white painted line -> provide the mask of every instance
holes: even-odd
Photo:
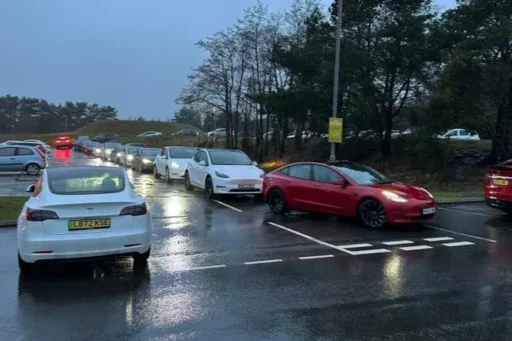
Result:
[[[386,253],[391,252],[390,250],[386,249],[370,249],[370,250],[352,251],[351,254],[354,255],[360,255],[371,254],[382,253]]]
[[[409,240],[398,240],[400,241],[396,241],[382,242],[382,244],[387,245],[399,245],[410,244],[414,244],[414,242]]]
[[[299,257],[299,259],[304,260],[317,259],[328,258],[332,258],[335,256],[331,254],[326,254],[328,255],[309,256],[303,257]]]
[[[402,250],[407,251],[422,250],[426,249],[430,249],[434,248],[432,246],[424,245],[415,245],[417,246],[401,247],[399,248]]]
[[[464,236],[480,240],[482,240],[495,243],[498,241],[490,239],[467,234],[459,232],[457,232],[441,228],[430,225],[423,225],[432,229],[438,230],[450,233]]]
[[[218,200],[213,199],[214,202],[218,202],[217,203],[229,208],[238,212],[243,212],[243,211],[239,209],[225,203]]]
[[[284,260],[280,259],[272,259],[272,260],[254,261],[248,262],[244,262],[245,266],[246,265],[262,264],[271,263],[282,262]]]
[[[445,243],[441,245],[443,245],[449,247],[463,246],[470,245],[474,245],[474,243],[466,241],[462,241],[462,242]]]
[[[435,237],[433,238],[424,238],[425,241],[433,242],[438,241],[443,241],[452,240],[455,238],[449,237]]]
[[[494,216],[490,214],[478,213],[480,212],[474,212],[463,210],[455,209],[451,208],[437,207],[437,209],[454,212],[460,213],[464,213],[481,216]]]
[[[371,247],[374,245],[366,243],[360,243],[362,244],[357,244],[343,245],[339,245],[338,248],[348,249],[351,248],[356,248]]]
[[[349,254],[352,254],[352,252],[328,243],[322,241],[310,236],[299,232],[281,225],[272,222],[268,222],[268,224],[273,225],[271,226],[277,227],[302,237],[315,242],[322,245],[341,251],[345,252]]]
[[[220,268],[224,268],[227,266],[223,264],[221,265],[204,266],[202,267],[195,267],[182,270],[183,271],[189,271],[200,270],[211,269]]]

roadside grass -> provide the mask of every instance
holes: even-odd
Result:
[[[24,204],[28,199],[27,197],[0,197],[0,221],[17,220],[22,208]]]

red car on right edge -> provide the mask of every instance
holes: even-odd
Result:
[[[503,211],[508,213],[512,213],[512,160],[508,160],[491,168],[486,177],[485,192],[485,198],[486,202],[489,206]]]

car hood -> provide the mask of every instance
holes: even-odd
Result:
[[[174,163],[178,164],[179,168],[180,168],[184,169],[188,167],[187,166],[188,162],[192,160],[190,159],[183,159],[171,158],[169,162],[171,163],[175,162]]]
[[[373,186],[381,190],[385,190],[393,192],[407,199],[427,200],[431,198],[426,190],[411,184],[404,183],[398,182],[392,182],[394,183],[386,184],[375,185]]]
[[[143,161],[144,159],[154,162],[156,158],[156,156],[142,156]]]
[[[213,171],[220,171],[224,173],[232,178],[259,178],[262,173],[264,173],[262,170],[253,165],[232,165],[220,166],[221,165],[212,167]]]

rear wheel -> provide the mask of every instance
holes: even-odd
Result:
[[[40,170],[40,169],[39,165],[35,164],[36,163],[32,163],[28,165],[27,164],[26,171],[29,175],[35,175],[39,174]]]
[[[24,272],[28,272],[34,269],[34,264],[23,261],[19,253],[18,254],[18,264],[20,271]]]
[[[268,198],[268,202],[267,202],[269,207],[272,212],[278,214],[282,214],[286,212],[287,208],[287,203],[285,195],[282,191],[278,189],[274,189],[269,193]]]
[[[185,188],[187,191],[191,191],[193,190],[193,186],[191,185],[190,180],[189,173],[187,173],[189,172],[185,173]]]
[[[209,176],[206,180],[205,185],[205,197],[209,200],[214,200],[216,197],[214,190],[212,179]]]
[[[387,218],[385,209],[381,202],[375,199],[365,199],[359,206],[359,217],[364,225],[368,227],[375,228],[382,228],[387,222]]]
[[[151,247],[147,252],[140,254],[133,255],[133,259],[135,263],[140,263],[147,262],[147,261],[150,256],[151,251]]]
[[[159,175],[157,171],[157,167],[156,164],[153,168],[153,174],[155,179],[159,179],[160,177],[160,173]]]

